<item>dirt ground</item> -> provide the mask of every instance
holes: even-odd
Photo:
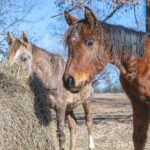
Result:
[[[92,103],[92,109],[94,124],[93,128],[94,132],[93,135],[96,147],[95,150],[133,150],[132,135],[132,110],[131,105],[129,100],[125,94],[94,94],[94,99]],[[87,132],[86,127],[84,121],[84,116],[82,107],[80,107],[75,110],[76,117],[79,124],[77,128],[77,150],[88,150],[87,145]],[[144,150],[150,150],[150,136],[149,136],[147,140],[146,149]],[[69,145],[69,134],[68,129],[66,126],[67,140],[67,145]],[[148,134],[150,135],[150,134],[150,130]]]

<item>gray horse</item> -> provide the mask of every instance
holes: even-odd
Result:
[[[65,69],[66,63],[59,55],[53,54],[46,51],[30,43],[25,33],[23,31],[21,38],[19,39],[15,38],[12,34],[8,33],[8,42],[9,46],[8,53],[8,58],[11,59],[15,59],[22,63],[28,72],[31,77],[35,74],[38,79],[40,79],[45,88],[47,92],[47,100],[50,107],[50,108],[55,110],[57,119],[57,125],[58,135],[60,150],[64,150],[65,144],[65,135],[64,130],[65,120],[65,116],[68,121],[69,128],[70,134],[70,150],[75,150],[76,136],[76,122],[75,117],[73,111],[73,109],[82,104],[85,114],[85,118],[87,126],[89,139],[89,144],[88,146],[90,150],[94,148],[94,144],[92,136],[92,118],[91,114],[90,105],[92,89],[91,85],[89,83],[85,88],[84,87],[80,93],[71,93],[68,91],[63,87],[62,78]]]

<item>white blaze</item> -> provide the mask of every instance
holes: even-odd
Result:
[[[18,59],[18,58],[20,55],[20,51],[18,50],[15,55],[14,58],[14,59]]]

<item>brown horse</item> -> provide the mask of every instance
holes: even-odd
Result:
[[[60,149],[63,150],[65,149],[65,135],[64,130],[65,120],[65,116],[68,120],[68,122],[70,133],[70,150],[75,150],[76,132],[76,126],[75,117],[73,111],[74,108],[82,104],[85,112],[85,118],[87,126],[89,138],[89,149],[90,149],[94,148],[94,144],[92,136],[92,119],[90,107],[91,96],[92,88],[90,84],[85,87],[81,92],[77,94],[73,94],[66,90],[63,86],[62,82],[62,78],[64,71],[66,63],[65,62],[59,55],[50,53],[30,43],[25,33],[23,31],[21,39],[14,38],[12,34],[8,34],[8,41],[9,45],[8,56],[9,59],[16,59],[24,65],[30,76],[36,75],[36,78],[40,79],[46,90],[47,96],[47,100],[50,107],[56,111],[57,123],[58,134]],[[40,90],[39,92],[42,94]]]
[[[63,78],[64,86],[69,90],[78,92],[88,83],[94,78],[96,74],[100,73],[106,65],[106,64],[111,63],[115,65],[119,68],[120,72],[120,80],[123,87],[125,91],[131,100],[132,105],[133,109],[133,125],[134,129],[133,134],[134,150],[143,150],[145,146],[149,121],[150,99],[150,39],[144,34],[146,33],[139,32],[119,26],[111,25],[98,21],[94,14],[90,9],[86,7],[85,10],[85,18],[79,21],[73,17],[67,12],[65,12],[65,17],[67,22],[70,26],[65,35],[65,42],[68,47],[68,59],[65,71]],[[70,82],[70,84],[67,83]]]

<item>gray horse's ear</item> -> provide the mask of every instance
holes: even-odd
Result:
[[[7,32],[7,41],[10,46],[15,39],[15,37],[9,32]]]
[[[68,12],[69,11],[64,11],[64,13],[65,19],[67,23],[69,26],[75,24],[77,22],[77,18],[75,18],[75,17],[70,15]]]
[[[90,25],[91,28],[94,28],[97,22],[97,19],[91,9],[87,7],[85,7],[85,13],[84,14],[86,22]]]
[[[28,44],[29,42],[27,36],[25,32],[22,32],[21,38],[21,42],[25,43],[23,44]]]

